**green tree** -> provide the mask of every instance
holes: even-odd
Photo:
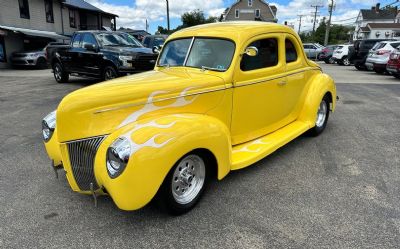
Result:
[[[354,30],[354,26],[347,26],[339,25],[333,24],[330,29],[330,33],[328,43],[331,44],[338,44],[345,43],[349,42],[349,37],[348,33]],[[314,33],[310,32],[306,33],[304,32],[300,34],[299,35],[303,42],[313,42],[323,44],[324,42],[325,35],[327,24],[325,17]]]

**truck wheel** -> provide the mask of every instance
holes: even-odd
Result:
[[[175,215],[179,215],[187,212],[195,206],[199,200],[206,186],[208,174],[207,167],[204,159],[196,153],[189,153],[179,160],[168,174],[158,194],[160,205],[168,212]]]
[[[317,117],[315,122],[315,126],[309,131],[312,136],[317,136],[323,132],[327,124],[329,116],[329,112],[330,100],[328,96],[326,94],[320,103],[317,113]]]
[[[68,82],[69,78],[69,74],[66,72],[65,72],[63,68],[59,62],[58,62],[53,65],[53,71],[55,80],[59,83],[63,83]]]
[[[113,79],[117,77],[117,73],[113,66],[107,66],[104,68],[103,79],[105,81],[107,81]]]

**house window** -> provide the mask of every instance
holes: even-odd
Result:
[[[69,10],[69,17],[70,27],[72,28],[76,28],[76,20],[75,11],[70,9]]]
[[[30,19],[29,7],[28,0],[18,0],[19,4],[20,13],[20,17],[26,19]]]
[[[53,5],[53,4],[52,0],[45,0],[45,8],[46,18],[46,22],[50,23],[54,23]]]
[[[239,10],[237,8],[235,11],[235,18],[239,18]]]
[[[252,7],[253,3],[253,1],[252,0],[248,0],[248,6],[251,7]]]
[[[256,9],[255,11],[255,15],[256,17],[260,17],[260,9]]]

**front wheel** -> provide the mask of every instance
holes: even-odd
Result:
[[[103,79],[105,81],[107,81],[113,79],[117,77],[117,73],[113,66],[107,66],[104,68]]]
[[[160,205],[172,214],[177,215],[185,213],[192,209],[198,202],[205,188],[207,181],[208,174],[205,160],[197,154],[193,153],[189,153],[177,162],[166,178],[159,192],[159,197]]]
[[[53,65],[53,71],[55,80],[59,83],[63,83],[68,82],[69,76],[70,75],[66,72],[64,70],[60,63],[59,64],[58,62]]]
[[[316,136],[317,136],[323,132],[327,124],[329,116],[329,110],[330,100],[328,96],[326,94],[320,103],[317,113],[316,122],[315,120],[315,125],[310,131],[311,135]]]

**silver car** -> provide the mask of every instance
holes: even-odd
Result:
[[[317,56],[321,53],[324,48],[323,46],[315,43],[304,43],[303,45],[305,53],[306,53],[307,57],[313,59],[317,59]]]
[[[47,64],[46,53],[44,49],[33,51],[14,52],[11,57],[11,62],[12,66],[30,66],[40,68],[46,68]]]
[[[368,70],[373,71],[380,74],[385,72],[386,70],[386,66],[389,60],[390,56],[392,52],[396,51],[396,48],[400,46],[400,41],[383,41],[378,43],[370,50],[365,64]]]

